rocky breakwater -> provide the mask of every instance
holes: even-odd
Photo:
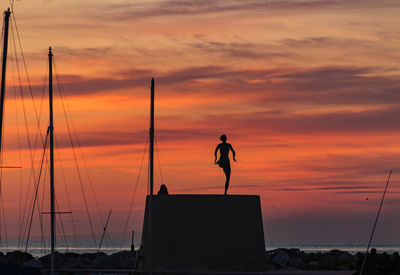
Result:
[[[312,270],[355,270],[358,258],[350,254],[350,253],[338,250],[333,250],[329,252],[306,253],[297,249],[287,249],[281,248],[267,252],[267,266],[271,269],[278,269],[287,268],[291,269]]]
[[[99,253],[88,253],[80,254],[71,252],[61,253],[55,252],[55,264],[57,270],[69,270],[78,269],[82,270],[103,269],[133,269],[134,267],[136,256],[136,252],[128,251],[122,251],[109,255],[101,252]],[[13,270],[19,266],[25,270],[20,274],[34,274],[29,270],[48,270],[50,267],[50,255],[46,255],[35,259],[31,254],[19,251],[13,251],[6,254],[0,253],[0,270],[15,268]],[[14,274],[10,271],[11,273],[6,274]]]
[[[297,249],[290,249],[280,248],[271,251],[267,251],[267,266],[269,270],[286,269],[311,270],[354,270],[356,275],[358,270],[360,270],[365,254],[358,252],[357,254],[353,255],[347,252],[339,250],[334,250],[327,252],[306,253]],[[376,249],[372,249],[372,253],[368,255],[365,267],[370,273],[367,274],[400,274],[400,258],[398,253],[396,252],[392,254],[384,253],[376,253]]]
[[[133,269],[134,267],[136,256],[136,252],[128,251],[122,251],[109,255],[102,252],[96,253],[85,253],[81,254],[69,252],[65,253],[60,253],[56,252],[55,257],[56,269],[100,269]],[[50,255],[46,255],[37,259],[42,263],[42,269],[50,269]]]

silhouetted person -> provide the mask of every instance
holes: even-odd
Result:
[[[160,188],[157,194],[160,195],[168,195],[168,191],[167,188],[165,184],[162,184],[160,187]]]
[[[378,274],[377,268],[378,266],[379,261],[379,257],[375,248],[372,248],[370,253],[367,255],[367,259],[366,260],[363,274],[366,275],[374,275]]]
[[[229,155],[229,151],[232,151],[233,159],[235,161],[236,161],[235,156],[235,152],[231,145],[232,144],[226,143],[227,138],[226,135],[221,135],[220,139],[223,143],[218,144],[216,148],[214,153],[215,159],[215,164],[218,164],[223,170],[226,176],[225,190],[224,194],[227,195],[227,192],[229,185],[231,171],[230,164]],[[220,152],[220,157],[218,161],[217,160],[217,155],[218,149]]]

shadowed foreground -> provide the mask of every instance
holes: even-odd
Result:
[[[324,253],[320,252],[316,253],[306,253],[297,249],[278,249],[271,251],[267,251],[265,255],[265,269],[258,271],[209,271],[205,270],[188,272],[189,271],[162,271],[154,273],[156,274],[222,274],[265,274],[271,275],[275,274],[280,275],[317,275],[315,274],[328,275],[335,274],[342,275],[353,274],[363,256],[362,252],[354,255],[344,251],[335,250]],[[111,255],[107,255],[103,253],[86,253],[82,254],[72,253],[56,253],[56,269],[62,274],[95,274],[95,271],[107,271],[107,274],[132,274],[133,269],[137,253],[129,251],[122,251]],[[42,274],[46,274],[49,269],[49,255],[35,259],[30,254],[17,251],[10,252],[5,255],[0,252],[0,263],[32,267],[42,270]],[[392,254],[378,253],[378,259],[377,264],[373,269],[380,270],[380,274],[399,274],[399,263],[395,261],[396,257]],[[0,265],[0,274],[4,274]],[[387,268],[388,270],[382,272],[382,268]],[[390,270],[390,266],[395,269]],[[31,273],[21,273],[24,274],[33,274]]]

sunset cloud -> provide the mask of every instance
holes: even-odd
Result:
[[[23,191],[32,183],[29,172],[32,154],[35,168],[39,167],[42,151],[38,131],[44,136],[48,126],[47,80],[45,76],[48,46],[53,46],[56,67],[55,72],[62,83],[65,98],[61,101],[58,84],[54,83],[55,128],[57,144],[57,186],[65,181],[73,191],[74,219],[80,222],[81,235],[89,233],[74,159],[82,166],[83,184],[88,192],[89,209],[105,214],[110,208],[116,209],[120,219],[126,217],[134,186],[138,183],[135,206],[135,220],[128,225],[140,232],[147,185],[147,156],[144,152],[149,128],[149,89],[151,77],[156,79],[156,189],[163,181],[172,193],[223,193],[224,174],[214,163],[213,153],[221,134],[225,133],[237,152],[237,162],[232,162],[232,194],[260,194],[268,240],[330,240],[331,236],[340,241],[365,234],[390,169],[393,175],[388,197],[393,203],[385,205],[386,214],[396,221],[396,208],[400,199],[398,184],[400,149],[400,75],[399,2],[391,0],[380,1],[276,0],[189,1],[183,0],[157,1],[67,1],[15,2],[14,8],[33,91],[33,102],[20,59],[23,102],[20,93],[14,42],[10,43],[10,51],[5,108],[4,143],[3,163],[22,166],[21,173],[4,169],[2,186],[7,214],[14,219],[9,226],[16,229],[20,180]],[[67,207],[65,187],[56,189],[61,209]],[[35,153],[28,149],[26,130],[31,138],[37,137]],[[70,150],[69,125],[76,150],[75,154]],[[48,159],[45,160],[44,178],[48,176]],[[115,223],[114,232],[121,235],[121,227]],[[103,228],[100,219],[95,217],[97,228]],[[95,206],[95,193],[100,204],[100,211]],[[382,230],[389,230],[391,226],[382,222]],[[40,235],[39,226],[35,224],[36,235]],[[36,118],[37,113],[40,120],[38,130]],[[356,234],[348,228],[357,228]],[[61,163],[65,171],[63,180]]]

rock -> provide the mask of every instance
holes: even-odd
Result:
[[[27,261],[32,260],[33,258],[33,256],[31,254],[19,251],[15,251],[11,252],[8,252],[6,255],[6,259],[8,263],[12,264],[16,264],[20,265]]]
[[[80,257],[89,259],[90,260],[94,260],[97,256],[97,258],[101,256],[106,256],[106,254],[102,252],[98,252],[100,253],[84,253],[80,255]]]
[[[348,269],[350,268],[353,262],[353,256],[350,254],[346,252],[342,252],[336,259],[336,264],[341,270]]]
[[[118,261],[110,256],[106,255],[107,256],[102,256],[98,257],[96,261],[95,268],[99,269],[103,268],[105,269],[114,268],[118,268]]]
[[[285,252],[280,252],[276,254],[272,261],[274,263],[281,267],[287,266],[286,265],[289,259],[289,255]]]
[[[112,254],[111,257],[118,263],[118,267],[124,269],[132,269],[134,266],[136,255],[136,253],[131,251],[123,251]]]
[[[335,268],[335,257],[333,255],[327,254],[322,254],[319,259],[319,264],[321,269],[334,270]]]
[[[318,270],[320,267],[319,263],[316,261],[310,261],[307,265],[307,269],[312,270]]]
[[[64,255],[64,256],[61,261],[56,262],[58,267],[64,268],[68,268],[75,265],[79,262],[79,257],[77,257],[70,255]]]
[[[302,258],[298,257],[293,257],[289,259],[288,264],[290,266],[295,267],[299,269],[305,269],[306,267],[306,265]]]
[[[40,260],[36,259],[31,259],[33,260],[26,261],[23,265],[28,267],[32,267],[35,268],[40,269],[42,268],[42,264]]]
[[[333,257],[338,257],[343,253],[345,252],[342,251],[337,249],[333,249],[335,250],[331,250],[331,251],[327,253],[330,255],[335,256]]]
[[[306,258],[305,262],[308,262],[313,261],[318,262],[318,261],[320,257],[320,252],[319,254],[317,253],[308,253],[310,254],[305,254],[307,255]]]

